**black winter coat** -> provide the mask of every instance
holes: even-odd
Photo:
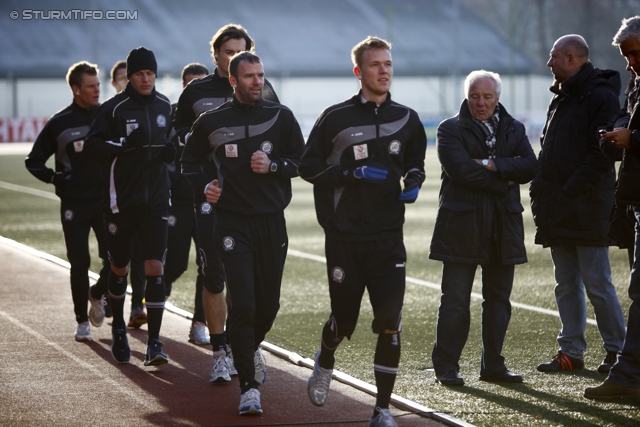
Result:
[[[442,261],[473,264],[485,264],[490,262],[491,242],[494,232],[499,238],[498,246],[501,263],[505,265],[520,264],[527,261],[524,243],[523,209],[520,199],[520,184],[528,183],[535,175],[537,163],[523,125],[508,114],[504,107],[500,104],[500,119],[496,139],[497,156],[493,160],[499,171],[490,171],[472,159],[488,159],[488,150],[482,130],[472,119],[465,99],[458,115],[442,122],[437,131],[437,152],[442,168],[442,182],[439,197],[439,207],[430,249],[429,258]],[[510,180],[516,184],[509,185]]]
[[[600,150],[598,130],[606,126],[608,122],[619,110],[620,77],[617,71],[596,69],[588,62],[578,73],[564,82],[559,88],[555,86],[549,89],[556,94],[550,103],[547,114],[547,121],[541,137],[541,150],[539,156],[539,170],[530,187],[532,210],[537,228],[535,242],[544,246],[567,245],[608,246],[608,234],[611,210],[613,205],[615,176],[614,165]]]
[[[633,131],[630,138],[631,148],[623,150],[622,162],[620,167],[619,180],[615,196],[617,205],[640,205],[640,109],[638,108],[640,102],[636,102],[631,115],[627,128]]]

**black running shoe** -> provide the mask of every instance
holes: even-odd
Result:
[[[152,339],[148,344],[145,357],[144,365],[147,366],[151,365],[155,366],[164,364],[168,363],[168,357],[163,351],[162,347],[162,343],[157,339]]]
[[[584,362],[582,359],[574,358],[562,353],[560,350],[557,354],[550,362],[540,364],[537,366],[537,370],[543,372],[552,372],[566,370],[584,369]]]
[[[117,329],[112,331],[112,338],[111,351],[114,358],[120,363],[128,363],[131,357],[131,353],[128,342],[126,331],[125,329]]]

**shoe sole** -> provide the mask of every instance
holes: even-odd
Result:
[[[147,324],[148,320],[146,315],[142,316],[143,315],[139,315],[132,319],[130,320],[127,326],[130,328],[139,329],[142,325]]]
[[[202,341],[196,340],[190,337],[188,340],[188,342],[189,342],[196,345],[206,345],[210,344],[210,341]]]
[[[156,355],[153,359],[144,361],[144,366],[157,366],[161,365],[169,363],[168,362],[168,358],[163,357],[159,355]]]
[[[104,318],[102,322],[95,322],[92,317],[92,313],[90,310],[89,315],[89,320],[91,325],[95,327],[101,327],[104,322]]]
[[[75,341],[80,342],[86,342],[93,341],[92,337],[90,336],[77,337],[76,335],[75,340]]]
[[[266,375],[267,377],[266,371],[262,370],[255,372],[255,380],[260,384],[264,384],[266,381]]]
[[[123,360],[117,358],[113,351],[111,353],[114,359],[119,363],[129,363],[131,358],[129,354],[129,357],[126,359],[121,359]]]
[[[211,378],[209,382],[212,384],[222,384],[227,383],[232,381],[230,377],[226,378],[228,377],[219,376],[221,377],[218,377],[212,381]]]
[[[436,379],[436,383],[440,383],[441,385],[451,387],[455,387],[464,386],[464,380],[446,381],[443,382],[442,380],[438,379]]]
[[[250,409],[243,411],[239,411],[239,415],[259,415],[263,413],[262,409],[260,408],[251,407]]]

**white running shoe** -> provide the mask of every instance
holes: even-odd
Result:
[[[227,363],[227,359],[226,354],[224,350],[221,350],[213,352],[214,363],[210,375],[210,383],[219,383],[230,382],[231,380],[228,370]]]
[[[205,324],[200,322],[195,322],[190,326],[189,338],[189,342],[193,343],[197,345],[201,345],[210,344],[209,332]]]
[[[371,418],[369,422],[369,427],[399,427],[391,414],[389,409],[384,409],[377,407],[378,415]]]
[[[91,323],[94,327],[100,327],[103,323],[105,316],[105,310],[104,305],[105,303],[103,295],[100,299],[93,298],[91,294],[91,287],[89,290],[88,297],[90,304],[89,315],[89,319]]]
[[[331,383],[333,369],[320,368],[319,362],[320,350],[316,353],[314,360],[314,368],[311,376],[308,381],[307,389],[309,397],[312,403],[317,406],[323,406],[327,401],[330,389],[330,381]]]
[[[241,395],[241,401],[239,407],[239,415],[257,415],[263,413],[260,403],[260,393],[257,389],[251,388],[246,392]]]
[[[232,350],[230,346],[226,344],[227,358],[227,366],[229,371],[229,375],[233,376],[238,375],[238,372],[236,368],[235,368]]]
[[[266,382],[266,362],[264,357],[261,351],[261,347],[259,347],[254,354],[255,379],[258,383],[263,384]]]
[[[79,323],[77,326],[77,330],[75,334],[75,340],[78,341],[93,341],[92,337],[90,333],[90,328],[89,321],[84,321],[86,322]]]

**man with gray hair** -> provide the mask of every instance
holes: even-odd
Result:
[[[631,114],[627,127],[608,128],[601,138],[624,150],[617,189],[615,194],[617,205],[625,205],[632,209],[636,222],[635,252],[628,293],[632,301],[629,311],[627,329],[623,347],[606,380],[599,386],[585,389],[584,396],[591,399],[612,399],[627,398],[640,399],[640,259],[638,255],[640,251],[640,175],[640,113],[637,108],[640,79],[636,76],[640,75],[640,16],[624,19],[613,40],[613,45],[617,46],[635,74],[635,83],[627,98],[626,113]]]
[[[543,373],[584,368],[584,352],[587,347],[585,334],[587,317],[585,290],[594,308],[598,328],[604,342],[606,357],[597,370],[606,374],[614,363],[616,353],[621,350],[624,338],[624,318],[612,279],[608,253],[608,237],[615,179],[614,163],[600,151],[598,133],[619,110],[620,76],[617,71],[596,69],[589,61],[589,46],[581,36],[573,34],[560,37],[553,46],[548,63],[555,80],[550,89],[554,95],[548,107],[547,118],[541,138],[540,167],[530,186],[532,210],[537,229],[535,243],[550,248],[556,284],[555,295],[561,322],[561,329],[557,337],[559,349],[551,361],[539,364],[537,369]]]
[[[522,376],[508,371],[501,353],[511,314],[510,296],[514,277],[515,264],[521,264],[527,261],[524,243],[524,230],[519,185],[528,183],[535,175],[536,159],[526,134],[524,125],[513,118],[499,102],[502,83],[498,74],[480,69],[469,74],[464,83],[466,98],[462,103],[459,114],[442,122],[438,127],[436,146],[442,169],[438,212],[429,255],[431,259],[443,261],[441,302],[439,307],[436,336],[432,357],[437,381],[446,386],[464,386],[464,379],[459,374],[459,359],[468,336],[470,325],[470,297],[476,270],[479,264],[482,269],[483,300],[482,307],[482,334],[483,348],[480,370],[480,381],[522,383]]]

